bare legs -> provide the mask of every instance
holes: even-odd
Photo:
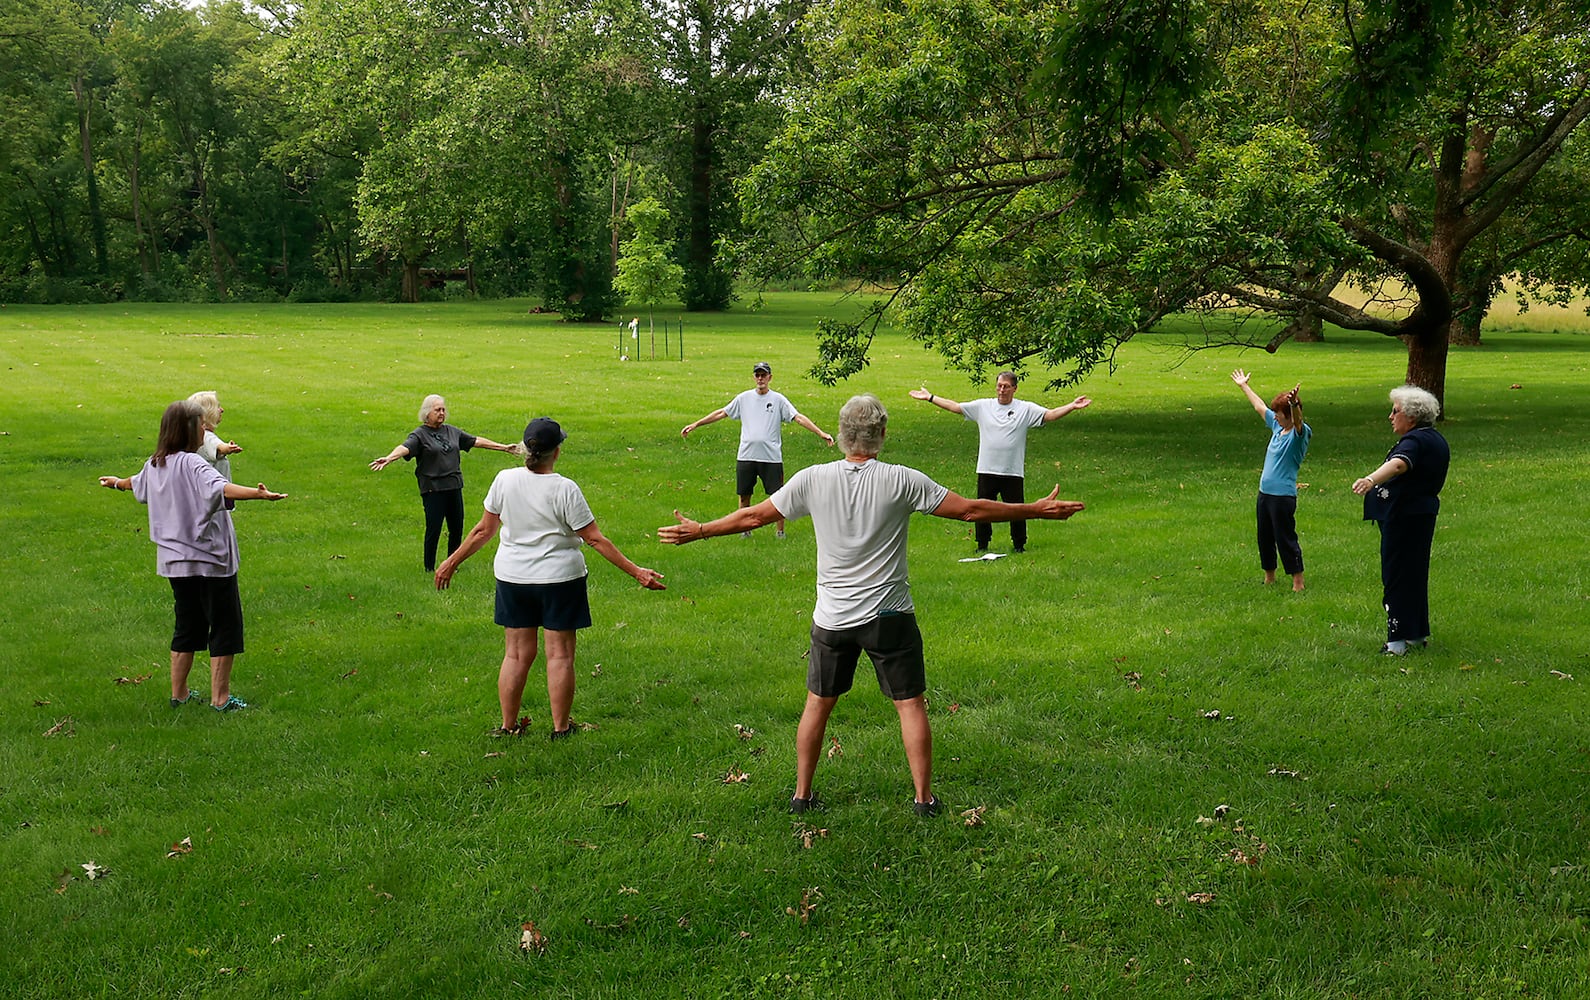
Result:
[[[912,777],[916,800],[924,803],[931,800],[932,740],[924,697],[919,697],[894,701],[900,719],[902,739]],[[797,781],[794,798],[810,799],[815,771],[822,754],[827,722],[838,699],[821,697],[809,692],[797,732]]]
[[[738,495],[738,508],[744,508],[752,506],[752,495]],[[776,523],[776,530],[778,535],[782,537],[785,532],[785,518],[779,518]],[[742,533],[742,537],[749,538],[751,534],[750,530]]]
[[[512,729],[518,723],[527,677],[539,651],[539,629],[533,628],[505,628],[505,653],[499,675],[499,697],[504,729]],[[554,731],[562,731],[568,729],[575,690],[574,662],[577,632],[545,629],[547,688]]]
[[[215,707],[224,706],[230,698],[230,677],[235,656],[229,655],[210,657],[211,683],[210,703]],[[172,700],[183,701],[188,694],[188,679],[196,656],[192,651],[184,652],[171,651],[171,670]]]

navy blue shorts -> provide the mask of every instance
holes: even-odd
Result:
[[[572,631],[592,626],[587,589],[587,577],[580,577],[573,580],[549,584],[525,584],[496,581],[495,623],[506,628],[543,628],[554,631]]]
[[[914,698],[925,693],[925,669],[923,641],[914,614],[882,614],[869,622],[848,629],[828,630],[813,623],[808,661],[807,690],[820,697],[837,697],[851,690],[860,653],[865,651],[873,665],[882,693],[896,701]]]
[[[244,650],[243,616],[236,574],[226,577],[181,577],[169,579],[174,599],[175,624],[170,648],[172,652],[195,652],[207,648],[211,657],[241,654]]]

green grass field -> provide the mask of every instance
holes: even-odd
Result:
[[[959,400],[989,393],[902,337],[881,335],[868,370],[833,390],[805,381],[817,310],[860,308],[827,295],[777,294],[761,310],[686,318],[686,362],[619,362],[616,328],[572,328],[508,302],[403,306],[0,308],[4,407],[0,419],[0,552],[12,592],[0,616],[7,668],[0,684],[0,993],[17,997],[599,997],[1569,997],[1590,995],[1590,858],[1586,858],[1590,585],[1583,525],[1590,335],[1501,328],[1452,358],[1444,428],[1455,454],[1434,551],[1431,650],[1382,660],[1376,534],[1348,487],[1391,446],[1386,397],[1405,365],[1398,342],[1333,331],[1325,344],[1183,356],[1171,334],[1137,341],[1082,387],[1095,404],[1030,437],[1027,485],[1089,503],[1072,522],[1034,524],[1026,556],[973,564],[969,527],[918,517],[911,550],[914,591],[926,639],[940,819],[916,820],[894,712],[868,678],[839,706],[817,783],[828,810],[799,823],[787,814],[815,558],[810,524],[672,549],[652,538],[674,508],[705,518],[732,509],[734,423],[677,431],[749,385],[752,361],[770,360],[780,389],[827,431],[850,393],[876,391],[893,413],[885,456],[970,492],[976,429],[904,394],[919,384]],[[502,632],[491,624],[490,547],[439,594],[420,566],[421,511],[408,464],[373,473],[366,464],[402,440],[426,392],[446,394],[453,424],[512,441],[531,415],[555,415],[571,434],[558,470],[581,484],[605,533],[636,561],[667,573],[668,591],[649,594],[592,554],[593,627],[580,635],[575,718],[594,726],[569,743],[547,743],[545,694],[533,673],[526,701],[536,736],[493,741]],[[167,706],[168,587],[156,576],[143,508],[94,480],[140,467],[166,402],[204,387],[221,393],[236,479],[289,492],[282,504],[242,503],[236,515],[249,639],[232,686],[255,707],[237,716]],[[1309,589],[1260,587],[1251,518],[1266,432],[1226,373],[1241,364],[1266,397],[1300,379],[1314,437],[1298,511]],[[481,450],[463,461],[470,518],[507,456]],[[835,454],[794,426],[784,440],[789,471]],[[1021,394],[1054,405],[1069,399],[1032,378]],[[544,954],[520,951],[524,921],[546,935]]]

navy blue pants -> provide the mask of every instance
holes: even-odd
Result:
[[[1024,503],[1024,477],[977,473],[977,499],[1000,500],[1009,503]],[[1024,548],[1027,538],[1026,521],[1011,521],[1010,526],[1012,543],[1014,548]],[[976,543],[979,549],[987,548],[992,538],[992,523],[979,522],[974,524]]]
[[[1301,549],[1296,530],[1295,517],[1297,496],[1272,495],[1260,492],[1256,502],[1257,541],[1262,567],[1267,573],[1276,570],[1278,552],[1280,564],[1289,576],[1304,572]]]
[[[1428,599],[1429,568],[1436,518],[1435,514],[1413,514],[1378,522],[1381,533],[1381,572],[1383,588],[1383,604],[1387,612],[1387,641],[1416,641],[1426,639],[1430,634]]]

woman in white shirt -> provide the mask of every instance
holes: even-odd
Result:
[[[554,471],[566,435],[553,419],[540,417],[527,424],[523,439],[528,455],[524,468],[507,469],[497,475],[485,499],[485,512],[460,545],[435,571],[435,587],[446,590],[457,567],[500,533],[494,569],[497,582],[495,622],[505,629],[505,653],[498,681],[502,723],[493,735],[523,735],[530,720],[519,715],[529,671],[539,653],[538,630],[546,633],[547,686],[553,725],[551,739],[565,738],[576,731],[570,716],[575,689],[574,662],[577,630],[591,626],[582,543],[588,545],[649,590],[664,590],[660,573],[634,564],[601,532],[578,485]]]

